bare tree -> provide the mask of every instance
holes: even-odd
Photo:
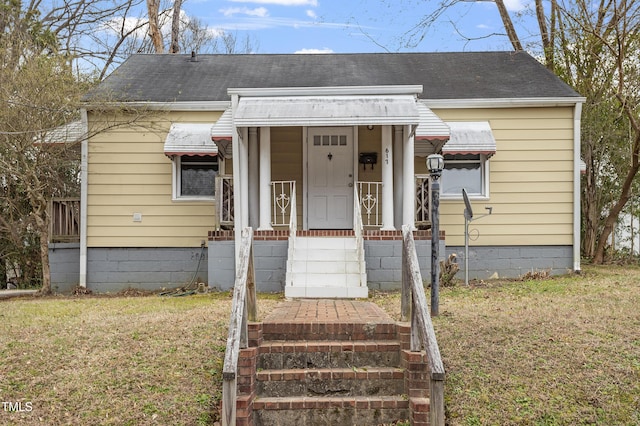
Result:
[[[155,51],[155,53],[164,53],[164,45],[163,38],[161,32],[159,18],[159,14],[160,0],[146,0],[147,5],[149,24],[149,36],[152,40]]]

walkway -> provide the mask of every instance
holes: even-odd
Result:
[[[396,322],[391,319],[388,314],[372,302],[336,299],[303,299],[299,300],[286,301],[276,307],[263,321],[263,326],[265,338],[278,339],[291,339],[291,335],[297,336],[297,340],[312,340],[325,333],[329,333],[335,336],[335,340],[351,340],[395,338],[396,330]]]

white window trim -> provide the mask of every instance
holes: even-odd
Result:
[[[215,194],[213,197],[209,196],[184,196],[180,195],[181,181],[181,156],[173,156],[172,161],[172,201],[179,202],[192,202],[196,201],[205,202],[214,202],[216,198],[215,199]],[[218,159],[218,174],[220,174],[220,162]]]
[[[490,199],[490,158],[485,154],[480,154],[481,172],[483,179],[483,194],[468,194],[469,198],[473,200],[482,200],[486,201]],[[462,193],[458,194],[446,194],[441,191],[440,198],[445,201],[448,200],[463,200]]]

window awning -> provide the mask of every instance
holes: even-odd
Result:
[[[289,96],[267,97],[241,97],[234,115],[235,126],[240,127],[254,127],[267,126],[271,127],[292,126],[341,126],[364,125],[382,125],[387,124],[404,125],[419,124],[419,114],[415,97],[411,95],[363,95],[359,96]]]
[[[451,134],[449,141],[442,147],[443,154],[484,154],[488,156],[495,154],[496,150],[496,142],[490,126],[488,122],[446,122],[450,128]]]
[[[416,130],[415,137],[416,140],[434,140],[445,141],[449,139],[450,135],[450,127],[443,121],[430,109],[422,103],[418,101],[417,105],[419,113],[419,124]]]
[[[211,139],[211,124],[195,123],[173,123],[166,138],[164,148],[165,155],[170,156],[176,155],[180,156],[185,155],[216,155],[218,151],[216,146]]]
[[[232,111],[229,107],[223,113],[213,126],[211,128],[211,138],[217,146],[219,154],[224,158],[232,158],[232,143],[233,121]]]
[[[419,123],[416,129],[414,137],[415,141],[414,148],[415,155],[422,157],[440,151],[445,142],[450,139],[450,131],[449,126],[438,117],[432,110],[422,103],[418,101],[417,105],[419,113]]]

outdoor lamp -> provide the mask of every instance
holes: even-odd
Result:
[[[438,154],[432,154],[427,157],[426,162],[427,169],[433,174],[440,174],[444,168],[444,159],[442,155]]]

